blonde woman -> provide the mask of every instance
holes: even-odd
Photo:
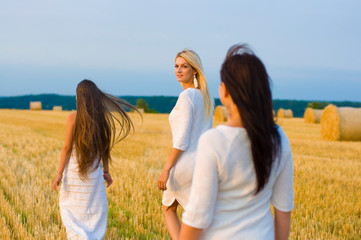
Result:
[[[176,54],[175,63],[175,74],[177,79],[181,84],[184,90],[180,94],[176,104],[169,116],[169,121],[172,129],[173,147],[167,162],[158,180],[158,188],[164,191],[162,203],[163,205],[163,212],[167,228],[172,239],[178,239],[180,228],[180,223],[176,211],[179,204],[184,208],[188,202],[195,162],[195,157],[198,140],[201,134],[212,127],[212,118],[214,105],[209,93],[206,79],[204,75],[201,61],[199,56],[193,50],[184,50]]]

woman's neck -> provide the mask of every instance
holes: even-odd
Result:
[[[240,115],[237,106],[233,103],[228,106],[227,109],[227,116],[228,114],[227,120],[227,124],[225,125],[232,127],[238,127],[243,128],[244,126]]]
[[[189,83],[181,83],[182,87],[183,87],[183,91],[189,88],[195,88],[194,84],[193,83],[193,82]]]

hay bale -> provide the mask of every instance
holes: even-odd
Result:
[[[306,108],[304,115],[304,122],[307,123],[320,123],[320,121],[323,110],[320,109]]]
[[[293,118],[293,113],[291,109],[286,109],[280,108],[277,113],[277,117],[280,118]]]
[[[53,111],[62,111],[62,106],[53,106]]]
[[[42,105],[41,101],[30,101],[30,110],[42,110]]]
[[[337,141],[335,140],[357,141],[361,141],[361,108],[343,107],[338,108],[334,105],[330,104],[324,110],[321,117],[321,134],[323,139],[326,140]]]
[[[217,122],[223,122],[227,121],[227,110],[225,106],[218,105],[215,109],[214,116],[214,121]]]

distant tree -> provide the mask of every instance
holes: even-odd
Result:
[[[144,99],[141,98],[137,100],[137,105],[136,103],[137,108],[141,108],[145,110],[143,111],[146,112],[149,110],[149,107],[147,103]]]
[[[326,102],[322,102],[315,101],[308,103],[307,107],[315,109],[323,109],[330,103]]]
[[[145,110],[143,111],[146,113],[159,113],[156,110],[152,109],[150,109],[148,103],[143,99],[141,98],[137,100],[137,105],[136,103],[137,108],[141,108]]]

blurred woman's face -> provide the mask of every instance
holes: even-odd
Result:
[[[196,70],[194,70],[190,64],[183,58],[181,57],[177,57],[175,60],[175,74],[178,81],[182,83],[192,83],[193,81],[194,75],[196,74]]]

